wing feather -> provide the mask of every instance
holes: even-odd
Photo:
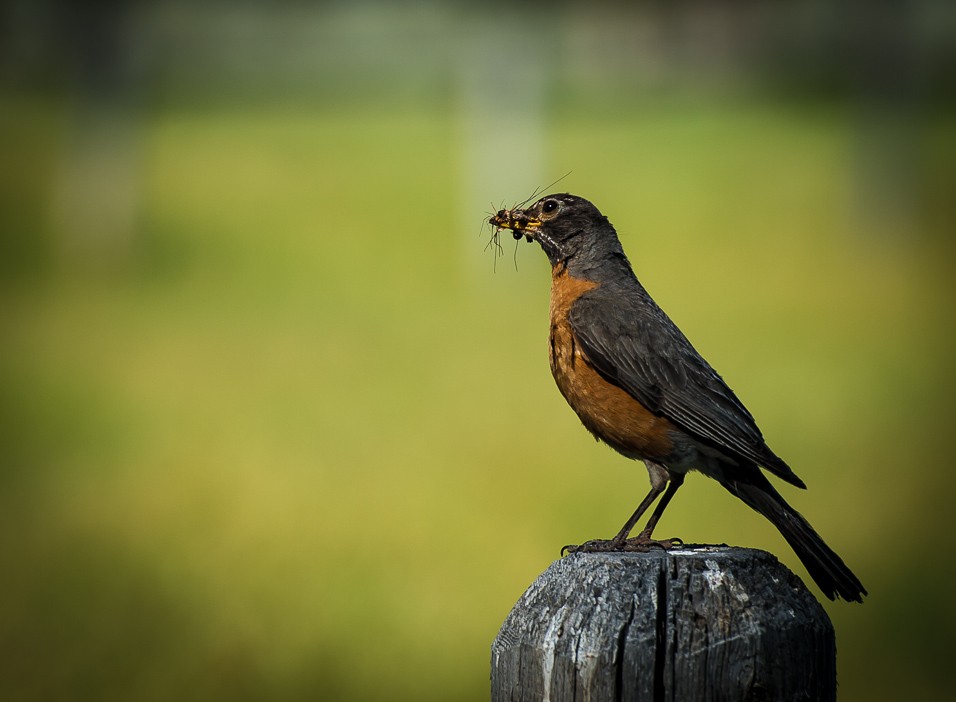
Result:
[[[788,466],[768,448],[753,417],[723,380],[695,349],[682,333],[641,287],[639,297],[632,294],[610,294],[601,287],[577,299],[570,311],[569,320],[574,333],[588,359],[600,374],[629,393],[651,411],[670,420],[696,438],[736,457],[759,464],[785,480],[800,487],[805,486]]]

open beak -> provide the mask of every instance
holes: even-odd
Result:
[[[541,227],[541,222],[537,218],[529,216],[524,210],[499,210],[496,214],[489,218],[490,224],[498,228],[502,228],[512,230],[513,235],[516,240],[524,236],[528,242],[533,241],[536,231]]]

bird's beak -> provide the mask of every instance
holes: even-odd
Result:
[[[540,220],[527,214],[525,210],[499,210],[496,214],[489,218],[490,224],[498,228],[511,229],[515,239],[520,239],[523,235],[529,243],[534,240],[536,231],[540,228],[541,224]]]

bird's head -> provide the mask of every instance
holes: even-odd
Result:
[[[515,239],[526,238],[528,242],[535,241],[544,249],[553,267],[559,264],[576,267],[590,265],[611,256],[624,256],[615,230],[606,217],[589,200],[570,194],[563,193],[544,196],[525,209],[500,210],[488,220],[496,228],[511,230]]]

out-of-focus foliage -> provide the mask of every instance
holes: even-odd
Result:
[[[827,605],[838,635],[841,699],[940,698],[953,688],[947,654],[956,615],[950,593],[953,472],[947,461],[952,391],[956,125],[951,89],[953,11],[923,2],[900,16],[845,16],[816,3],[788,3],[773,11],[725,2],[677,11],[666,6],[478,10],[462,5],[209,3],[83,4],[10,2],[2,49],[0,104],[0,573],[0,697],[13,700],[486,699],[490,643],[512,603],[564,544],[614,533],[646,488],[646,472],[589,439],[553,386],[545,357],[548,269],[540,250],[522,243],[495,262],[483,216],[570,171],[556,188],[588,196],[613,220],[643,282],[754,412],[769,442],[811,487],[785,493],[857,572],[872,594],[864,606]],[[770,525],[700,476],[691,478],[660,526],[661,535],[766,548],[806,576]]]

